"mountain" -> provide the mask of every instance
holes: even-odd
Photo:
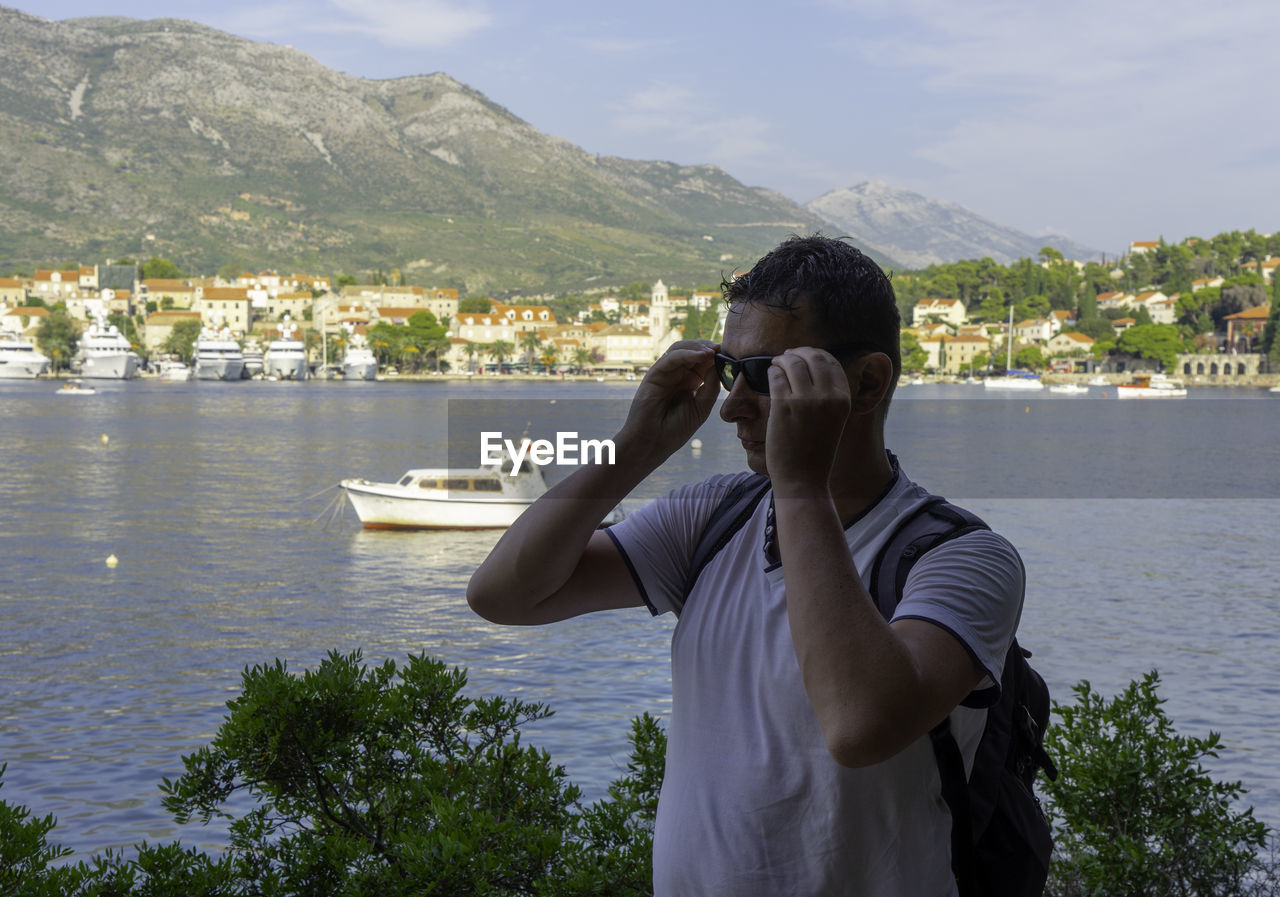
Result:
[[[0,229],[0,270],[136,255],[169,257],[185,270],[211,272],[226,264],[331,273],[400,268],[410,282],[460,287],[469,293],[561,291],[657,278],[703,284],[753,260],[791,232],[819,229],[823,220],[777,192],[743,185],[718,167],[595,156],[558,137],[545,135],[475,90],[441,73],[379,81],[338,74],[296,49],[250,41],[187,21],[98,18],[54,22],[0,6]]]
[[[1067,257],[1083,261],[1100,257],[1100,253],[1060,235],[1050,234],[1035,236],[993,222],[958,204],[930,199],[916,193],[874,180],[827,193],[808,203],[807,208],[857,240],[863,240],[880,248],[911,268],[921,268],[933,264],[988,257],[1004,264],[1026,257],[1036,258],[1043,246],[1053,246]]]

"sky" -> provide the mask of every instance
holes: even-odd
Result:
[[[786,3],[652,0],[642,3],[479,0],[0,0],[51,20],[96,15],[189,19],[251,39],[294,46],[335,70],[375,80],[441,71],[471,86],[543,132],[564,137],[591,153],[719,166],[744,183],[773,189],[801,203],[871,178],[965,206],[989,219],[1035,234],[1054,231],[1113,255],[1135,240],[1176,239],[1253,228],[1266,233],[1280,227],[1280,112],[1274,88],[1280,81],[1280,18],[1273,1],[1099,0],[790,0]]]

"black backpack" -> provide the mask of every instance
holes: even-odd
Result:
[[[944,797],[952,814],[952,864],[960,897],[1026,897],[1043,894],[1052,846],[1051,831],[1032,786],[1040,769],[1052,780],[1058,772],[1042,747],[1050,712],[1048,687],[1026,659],[1031,656],[1014,639],[1005,659],[998,702],[991,706],[967,782],[960,750],[950,730],[949,716],[930,732]],[[972,531],[990,528],[980,518],[932,494],[918,510],[902,521],[879,552],[872,567],[868,590],[885,619],[891,619],[913,565],[931,548]],[[757,473],[731,488],[714,511],[696,544],[678,615],[705,566],[746,523],[769,488],[768,477]]]

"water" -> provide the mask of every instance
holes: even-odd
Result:
[[[529,732],[594,800],[626,765],[628,720],[641,712],[667,714],[670,621],[624,610],[537,628],[499,628],[473,617],[462,598],[468,576],[498,536],[494,533],[384,533],[359,530],[351,513],[329,523],[330,487],[346,475],[390,480],[410,468],[448,462],[450,422],[482,409],[604,435],[623,417],[633,384],[439,383],[104,383],[93,398],[54,397],[51,383],[0,383],[0,453],[4,502],[0,523],[0,763],[8,763],[2,796],[59,818],[53,839],[84,855],[149,839],[217,847],[219,831],[174,825],[160,804],[159,779],[181,774],[181,757],[211,740],[247,666],[283,658],[294,670],[316,664],[328,651],[362,649],[369,662],[423,652],[469,669],[472,694],[497,693],[548,703],[557,713]],[[971,386],[904,388],[890,419],[890,441],[912,477],[981,513],[1020,547],[1030,574],[1021,635],[1060,701],[1085,677],[1106,695],[1157,667],[1171,716],[1184,734],[1221,730],[1227,748],[1212,767],[1222,777],[1243,780],[1262,819],[1280,826],[1280,709],[1274,677],[1280,656],[1276,631],[1280,473],[1274,460],[1280,401],[1264,392],[1198,392],[1182,403],[1122,403],[1091,397],[979,397]],[[638,490],[637,502],[683,482],[743,466],[732,428],[713,419],[700,433],[705,449],[678,453]]]

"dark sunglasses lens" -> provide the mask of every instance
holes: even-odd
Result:
[[[765,395],[769,395],[769,385],[768,372],[772,362],[772,357],[767,358],[755,358],[744,360],[738,364],[749,388],[758,393]]]
[[[715,365],[719,379],[726,390],[731,391],[736,374],[730,367],[729,363],[726,358],[718,355],[715,359]]]

